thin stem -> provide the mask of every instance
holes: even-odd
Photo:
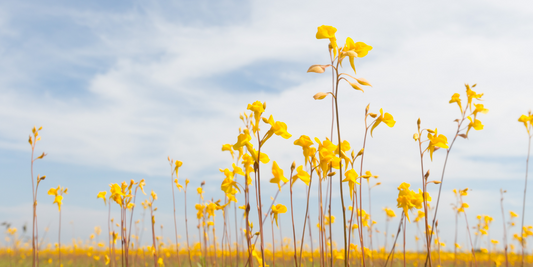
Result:
[[[527,184],[528,173],[529,161],[530,154],[531,140],[531,136],[530,134],[528,141],[528,153],[526,161],[526,167],[525,182],[523,200],[522,220],[521,227],[521,244],[522,248],[521,261],[521,266],[523,267],[524,265],[525,244],[524,243],[524,223],[526,198]]]
[[[291,169],[290,184],[290,194],[291,212],[292,225],[293,233],[294,253],[294,263],[296,267],[298,267],[297,254],[296,240],[295,231],[294,215],[293,200],[293,186],[292,179],[293,179],[292,175],[292,171]]]
[[[403,211],[402,214],[401,219],[399,224],[398,229],[395,240],[393,244],[393,246],[388,256],[384,265],[386,267],[389,260],[389,259],[394,252],[395,246],[401,230],[403,225],[403,221],[405,217],[405,213]],[[392,266],[392,263],[391,264]]]
[[[302,265],[302,257],[304,240],[306,227],[307,220],[308,216],[309,206],[309,200],[311,187],[312,181],[312,176],[313,172],[311,172],[310,180],[307,193],[307,197],[306,210],[305,215],[303,228],[301,241],[300,250],[300,254],[299,258],[300,266]],[[309,230],[310,231],[311,231],[310,227]]]

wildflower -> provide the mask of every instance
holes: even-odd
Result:
[[[383,122],[388,126],[392,128],[395,125],[396,121],[394,121],[393,117],[391,114],[387,113],[383,114],[383,109],[380,109],[380,115],[375,121],[371,129],[371,135],[372,137],[373,130],[382,122]]]
[[[332,49],[334,53],[334,57],[338,56],[337,55],[338,46],[336,40],[335,34],[337,30],[335,27],[323,25],[319,27],[316,34],[316,38],[319,39],[329,39],[330,41],[331,49]]]
[[[476,130],[482,130],[484,128],[484,124],[483,126],[480,121],[474,118],[474,120],[469,116],[466,118],[471,122],[468,124],[468,128],[466,134],[467,136],[471,128],[474,128]]]
[[[228,151],[230,152],[233,159],[234,159],[234,152],[233,147],[229,144],[224,144],[222,147],[222,151]]]
[[[271,128],[267,133],[263,141],[261,142],[264,142],[269,139],[272,134],[275,134],[282,137],[285,139],[291,138],[289,137],[293,136],[287,132],[287,125],[283,122],[278,121],[274,121],[273,117],[271,114],[268,120],[267,120],[263,118],[263,121],[271,125]]]
[[[272,173],[274,176],[274,178],[271,178],[270,183],[274,183],[278,185],[279,190],[281,190],[281,186],[280,183],[282,180],[285,184],[286,183],[289,181],[283,174],[283,170],[280,168],[279,167],[276,161],[274,161],[272,167]]]
[[[430,156],[432,160],[432,155],[435,150],[436,147],[445,148],[445,149],[449,148],[447,143],[447,139],[446,136],[442,135],[438,135],[437,129],[433,130],[435,131],[429,130],[428,131],[428,136],[427,136],[429,140],[430,141],[428,147],[425,149],[430,151]]]
[[[353,197],[353,193],[355,184],[359,184],[360,183],[356,181],[359,176],[355,170],[353,169],[351,169],[345,172],[345,179],[341,182],[349,182],[350,194],[350,199],[354,198]]]
[[[299,179],[303,181],[308,187],[309,185],[310,179],[310,175],[304,170],[302,165],[297,168],[297,174],[293,176],[292,184],[294,184],[297,179]]]
[[[276,204],[278,205],[273,205],[271,211],[272,209],[271,213],[274,217],[276,224],[279,228],[278,221],[278,215],[282,213],[286,213],[287,211],[287,207],[281,204]]]
[[[452,97],[450,101],[448,102],[451,103],[457,103],[461,111],[462,114],[463,112],[462,106],[461,104],[460,95],[459,93],[455,93]]]
[[[310,155],[311,157],[310,149],[313,144],[312,140],[307,136],[305,135],[301,135],[300,138],[294,141],[294,145],[296,145],[301,146],[303,150],[303,154],[305,158],[306,165],[309,160]]]
[[[344,56],[348,56],[352,69],[356,72],[355,68],[354,59],[356,57],[361,58],[367,55],[368,51],[372,50],[372,46],[367,45],[363,42],[359,42],[355,43],[350,37],[347,37],[345,45],[343,49],[343,52]]]

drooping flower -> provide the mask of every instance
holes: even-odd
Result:
[[[360,183],[356,181],[359,176],[355,170],[353,169],[351,169],[345,172],[345,179],[341,182],[347,182],[349,183],[350,195],[350,199],[354,198],[353,197],[353,193],[355,184],[359,184]]]
[[[432,161],[432,155],[435,150],[436,147],[444,148],[445,149],[449,148],[447,143],[447,139],[446,136],[442,135],[438,135],[438,133],[437,129],[435,129],[432,134],[429,130],[427,136],[430,142],[427,148],[430,152],[430,156]]]
[[[303,154],[305,158],[305,163],[307,164],[308,160],[309,162],[310,152],[310,148],[313,144],[312,140],[307,136],[305,135],[301,135],[300,138],[294,141],[294,145],[296,145],[301,146],[303,150]]]
[[[310,175],[304,170],[302,165],[301,165],[297,168],[297,172],[292,178],[292,184],[293,184],[299,179],[303,181],[308,187],[309,185],[310,179]]]
[[[289,180],[284,176],[283,171],[278,165],[276,161],[273,161],[272,169],[272,173],[274,176],[274,178],[271,178],[270,183],[274,183],[278,185],[279,190],[281,190],[281,187],[280,182],[282,181],[286,184]]]
[[[271,211],[272,209],[271,213],[274,217],[275,222],[279,229],[278,220],[278,215],[287,212],[287,207],[281,204],[276,204],[278,205],[273,205]]]
[[[371,135],[372,137],[373,130],[382,122],[386,124],[388,126],[392,128],[395,124],[396,122],[391,114],[387,113],[383,114],[383,109],[380,109],[380,115],[375,121],[371,129]]]
[[[337,55],[338,46],[337,44],[335,34],[337,30],[336,28],[332,26],[323,25],[319,27],[318,27],[316,35],[317,40],[318,39],[329,39],[331,44],[331,49],[333,50],[334,56],[335,58]]]

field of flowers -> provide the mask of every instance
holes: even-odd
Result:
[[[325,75],[331,70],[332,82],[331,91],[316,93],[312,98],[320,100],[332,99],[331,136],[322,139],[301,135],[293,143],[301,148],[304,165],[277,162],[262,151],[272,138],[292,138],[288,125],[268,115],[266,102],[256,101],[249,104],[238,118],[243,122],[235,141],[221,146],[221,151],[233,160],[233,166],[219,170],[223,176],[220,186],[226,197],[215,201],[204,192],[204,184],[194,189],[187,179],[180,179],[179,170],[185,162],[168,158],[172,187],[166,192],[145,192],[146,180],[110,184],[108,191],[95,192],[95,197],[111,211],[111,205],[120,209],[120,218],[113,220],[109,214],[106,228],[96,227],[88,240],[61,243],[61,208],[64,200],[68,202],[68,189],[61,186],[46,189],[46,176],[34,175],[34,161],[45,159],[46,153],[38,151],[42,127],[34,127],[28,141],[31,146],[32,159],[31,166],[33,201],[33,220],[31,229],[18,229],[7,223],[2,224],[6,246],[0,248],[0,266],[266,266],[529,266],[533,261],[527,239],[533,235],[533,226],[524,225],[527,191],[524,190],[522,210],[515,212],[505,209],[505,190],[498,191],[501,205],[492,216],[502,216],[504,223],[498,226],[492,224],[493,217],[468,213],[469,188],[454,189],[455,234],[440,232],[438,221],[442,187],[446,176],[448,157],[458,139],[468,139],[471,132],[484,130],[480,118],[489,111],[481,101],[483,96],[474,85],[465,85],[464,93],[454,93],[449,100],[457,114],[455,135],[446,137],[436,129],[429,129],[419,118],[411,142],[416,143],[420,159],[420,182],[416,184],[401,183],[397,184],[397,209],[385,208],[387,231],[378,231],[368,207],[372,200],[371,189],[381,183],[375,181],[378,176],[365,168],[366,144],[375,131],[384,131],[396,126],[393,115],[369,105],[363,108],[365,132],[361,147],[355,147],[343,138],[338,105],[339,90],[356,89],[345,93],[360,94],[372,86],[370,81],[356,75],[355,61],[363,58],[372,50],[372,46],[347,38],[344,45],[338,43],[335,35],[337,28],[323,25],[317,29],[316,38],[329,42],[330,62],[310,66],[307,72]],[[58,242],[44,243],[46,232],[39,232],[37,194],[49,194],[58,209],[59,225],[50,226],[59,228]],[[174,209],[174,224],[166,236],[156,235],[158,194],[172,194]],[[533,113],[516,116],[525,127],[524,144],[527,149],[524,188],[527,188],[528,161],[532,133]],[[436,152],[445,154],[441,173],[431,173],[425,165]],[[185,236],[180,240],[176,220],[176,204],[185,207]],[[293,187],[295,183],[306,184],[307,203],[293,203]],[[279,190],[271,199],[262,195],[261,184],[266,174]],[[465,223],[469,242],[466,247],[457,242],[458,220]],[[490,239],[490,228],[503,227],[504,239]],[[332,227],[343,228],[342,243],[332,240]],[[145,233],[143,222],[132,219],[140,210],[149,216]],[[332,201],[334,183],[340,187],[340,204]],[[406,250],[406,240],[416,239],[417,251]],[[289,194],[290,202],[281,204],[277,201],[279,194]],[[444,244],[438,236],[454,236],[454,244]],[[414,235],[405,231],[407,224],[416,224],[418,230]],[[295,208],[305,210],[305,217],[294,217]],[[196,210],[196,218],[187,218],[187,208]],[[438,186],[438,195],[430,195],[427,189]],[[332,214],[332,205],[341,207],[341,213]],[[309,201],[312,193],[318,194],[318,203]],[[150,245],[144,245],[140,240],[142,235],[150,240]],[[194,240],[188,236],[193,232],[202,238]],[[400,219],[398,225],[388,225],[396,217]],[[376,243],[377,236],[383,236],[383,244]],[[318,236],[313,236],[311,229],[318,229]],[[308,216],[311,209],[319,218]],[[296,225],[302,225],[303,231],[296,231]],[[319,190],[311,193],[311,184]],[[264,167],[271,162],[272,168]]]

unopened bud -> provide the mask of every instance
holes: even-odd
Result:
[[[316,94],[312,97],[316,100],[321,100],[325,98],[328,94],[329,93],[320,92]]]
[[[264,102],[263,105],[263,109],[265,110],[267,106],[266,107],[266,102]]]
[[[376,118],[377,116],[377,114],[373,113],[369,113],[368,116],[369,114],[372,118]]]
[[[428,170],[425,175],[425,179],[427,180],[430,174],[430,170]]]
[[[295,171],[294,170],[296,167],[296,163],[294,160],[291,166],[291,171]]]
[[[204,186],[206,182],[204,181],[202,181],[201,186]]]
[[[418,141],[419,137],[418,133],[416,133],[413,135],[413,139],[416,141]]]
[[[330,177],[335,175],[337,173],[335,172],[331,172],[326,175]]]
[[[365,110],[365,114],[368,113],[370,104],[368,104]]]

